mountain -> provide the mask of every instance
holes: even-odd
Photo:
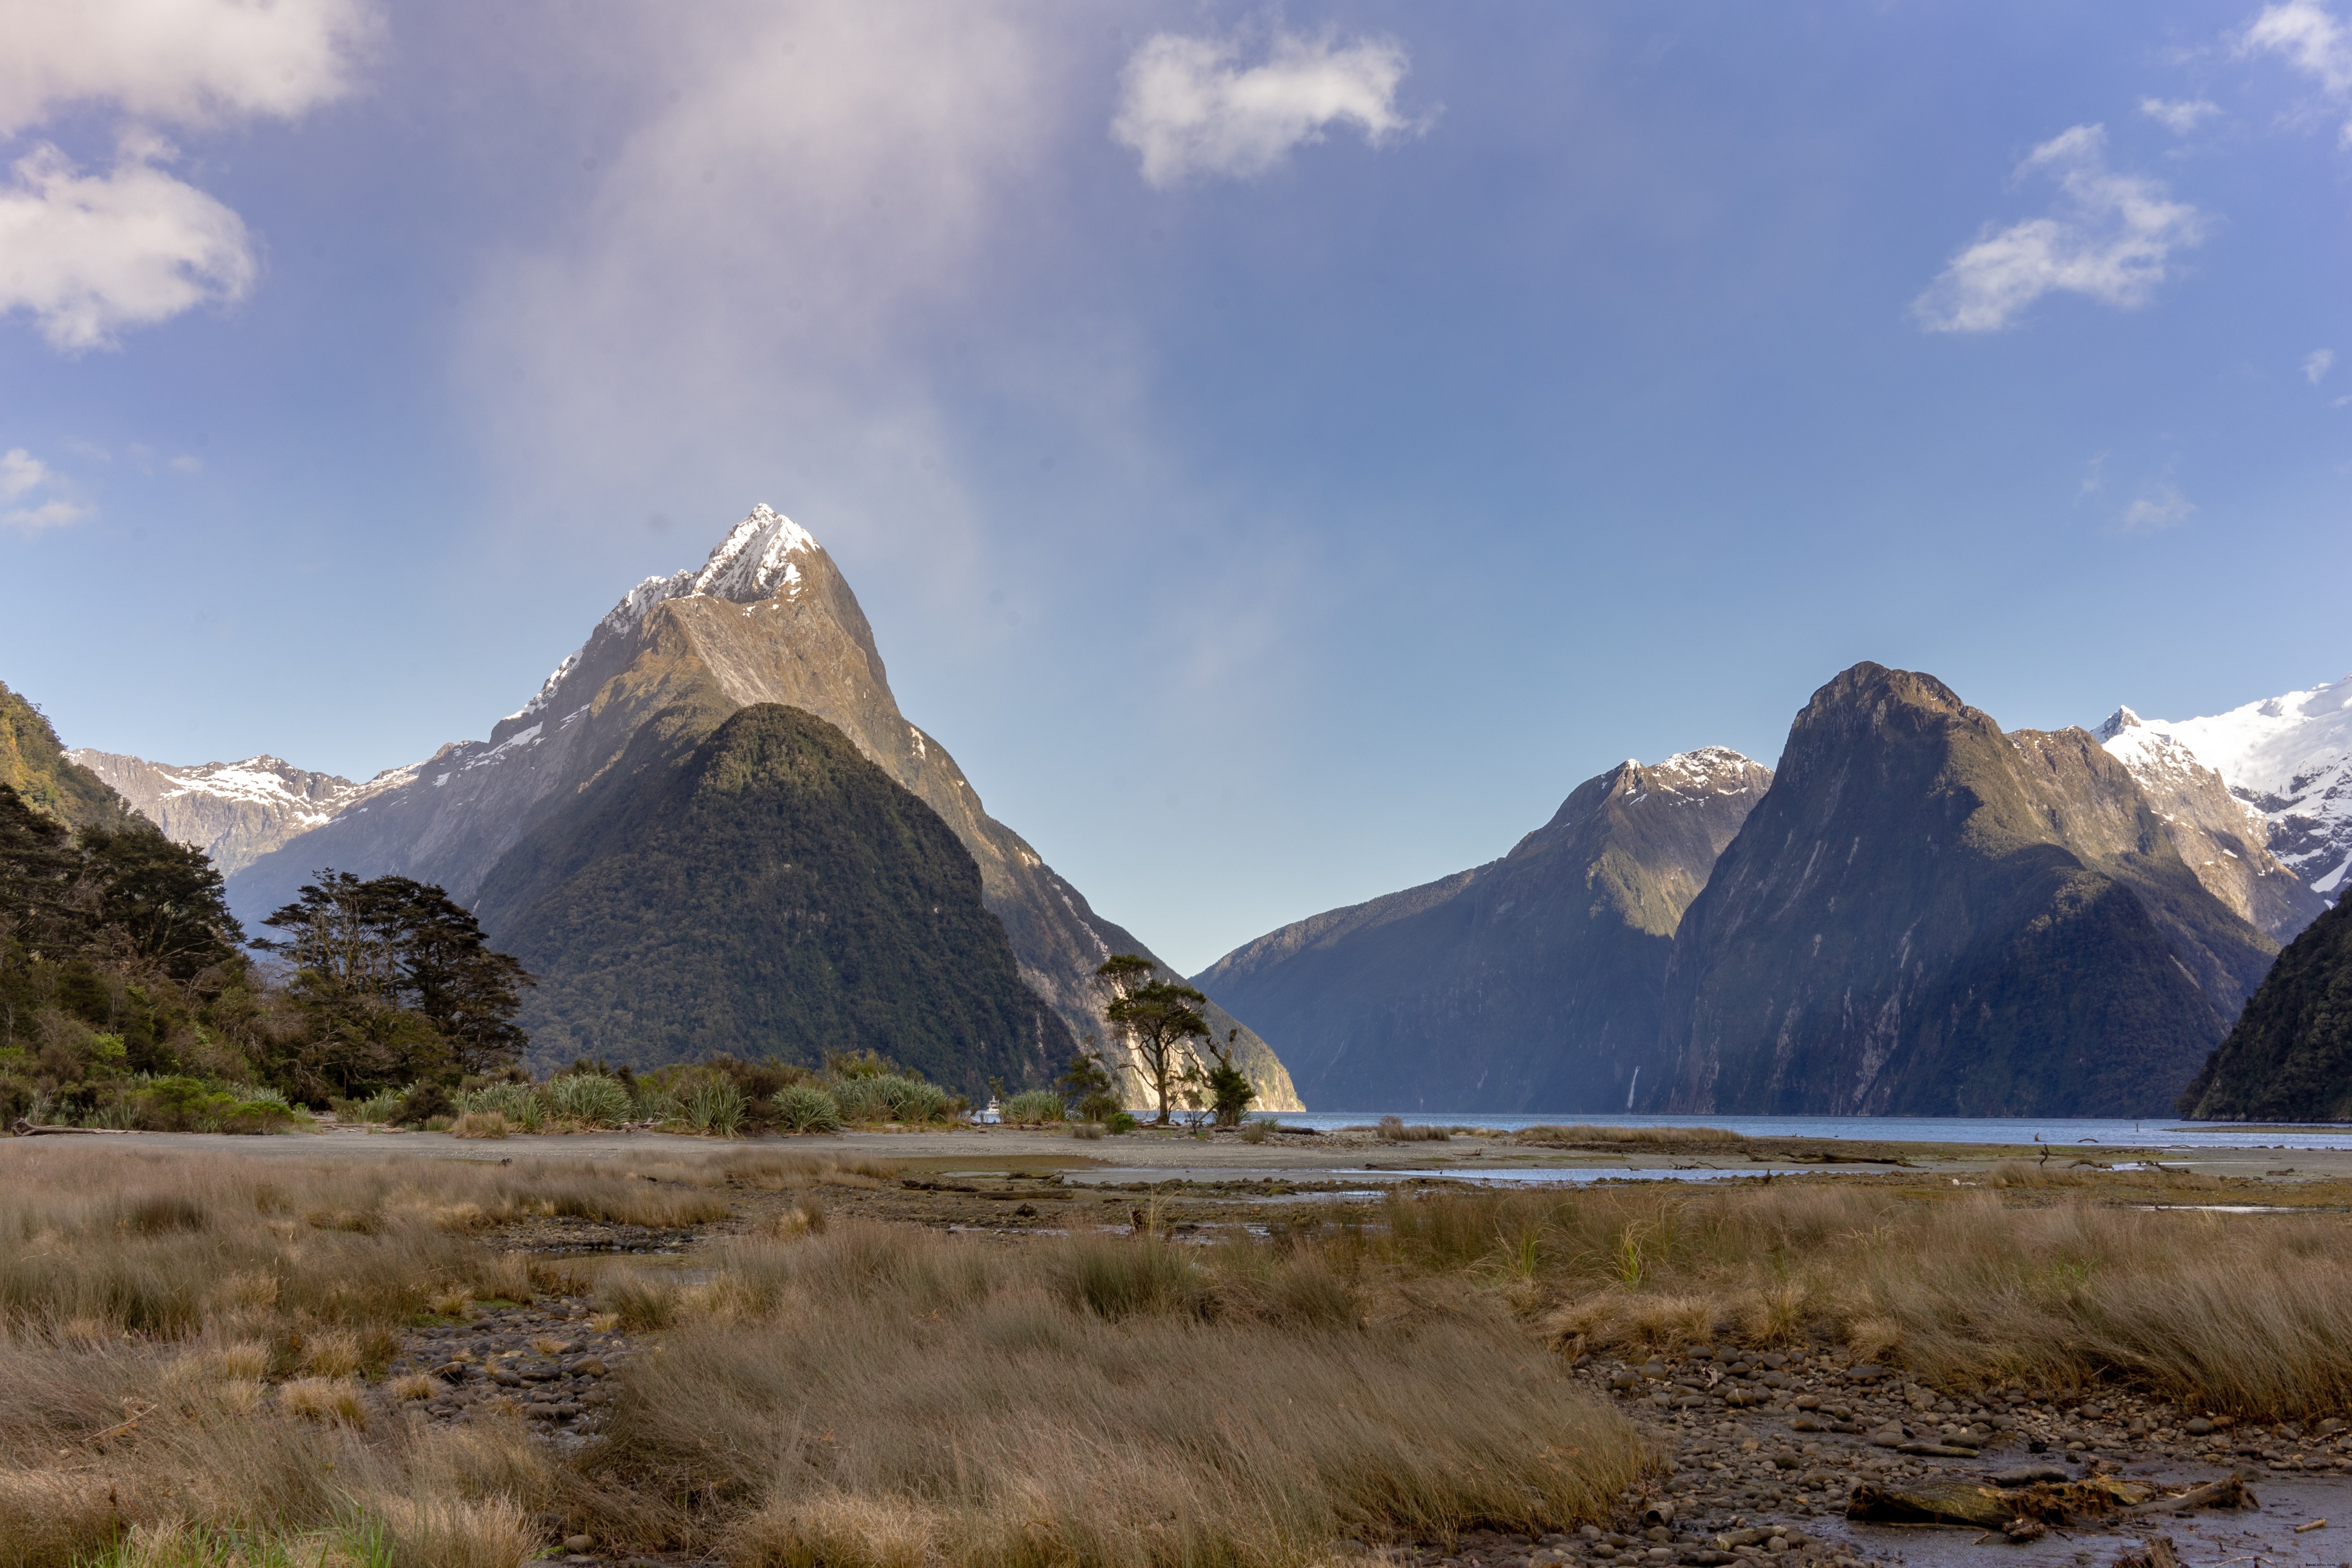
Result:
[[[837,728],[794,707],[751,704],[682,751],[646,725],[613,768],[530,830],[483,882],[478,914],[541,980],[521,1017],[541,1055],[637,1058],[656,1041],[671,1058],[698,1059],[757,1042],[761,1051],[814,1066],[831,1050],[875,1049],[982,1100],[992,1074],[1019,1084],[1049,1081],[1076,1049],[1068,1026],[1024,984],[1003,925],[985,907],[975,860],[938,814],[866,760]]]
[[[2327,901],[2270,851],[2273,825],[2259,809],[2232,793],[2226,780],[2177,737],[2143,721],[2128,708],[2119,708],[2095,732],[2105,748],[2126,766],[2158,811],[2177,850],[2210,892],[2241,916],[2280,942],[2288,942],[2327,908]]]
[[[407,769],[360,784],[331,774],[302,770],[267,753],[236,763],[177,765],[153,763],[136,757],[78,747],[66,755],[100,778],[173,841],[205,850],[224,875],[231,875],[292,838],[329,822],[340,811],[407,777]]]
[[[647,728],[647,744],[683,752],[741,708],[771,702],[802,710],[836,727],[866,759],[938,813],[977,862],[987,908],[1002,921],[1025,980],[1076,1034],[1108,1036],[1089,976],[1112,952],[1150,952],[1128,931],[1101,917],[1016,834],[991,817],[947,750],[900,714],[866,619],[832,559],[804,529],[762,505],[730,530],[701,567],[646,580],[624,596],[522,709],[496,723],[487,739],[445,745],[429,760],[370,781],[373,794],[240,870],[229,882],[232,903],[249,923],[285,903],[319,867],[368,875],[394,872],[441,885],[458,901],[472,904],[504,856],[628,754]],[[1269,1110],[1298,1108],[1286,1071],[1265,1042],[1244,1030],[1237,1056]]]
[[[1623,1110],[1644,1067],[1656,1082],[1660,992],[1675,928],[1717,858],[1771,782],[1771,772],[1730,750],[1705,747],[1647,767],[1631,760],[1578,786],[1546,826],[1525,836],[1506,857],[1435,882],[1299,921],[1243,945],[1193,979],[1198,987],[1279,1041],[1303,1096],[1315,1106],[1453,1112]]]
[[[2172,740],[2224,779],[2232,795],[2262,816],[2268,826],[2266,848],[2315,891],[2333,898],[2342,893],[2352,872],[2352,674],[2336,682],[2252,702],[2217,716],[2183,720],[2140,719],[2126,708],[2110,723],[2127,718],[2123,732],[2143,730]]]
[[[24,697],[0,683],[0,784],[13,788],[39,812],[74,826],[120,827],[132,816],[128,805],[102,779],[70,758],[47,718]]]
[[[2160,1114],[2200,1068],[2267,968],[2276,945],[2206,889],[2126,766],[2082,730],[2008,734],[1931,676],[1864,663],[1822,687],[1794,722],[1773,784],[1683,918],[1667,967],[1664,1008],[1673,1076],[1644,1100],[1654,1109],[1702,1112],[1968,1115]]]
[[[2283,952],[2223,1043],[2179,1101],[2180,1113],[2205,1121],[2352,1121],[2352,900],[2342,900],[2319,916]]]

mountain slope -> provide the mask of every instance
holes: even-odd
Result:
[[[2263,816],[2269,826],[2267,848],[2315,891],[2333,899],[2343,891],[2352,872],[2352,674],[2336,682],[2253,702],[2219,715],[2178,721],[2141,720],[2138,726],[2175,740],[2222,777],[2234,795]]]
[[[1728,750],[1706,747],[1648,767],[1630,761],[1577,787],[1545,826],[1528,835],[1503,858],[1451,878],[1297,922],[1236,949],[1193,980],[1202,990],[1279,1040],[1303,1097],[1318,1107],[1497,1112],[1623,1110],[1643,1069],[1657,1080],[1658,998],[1675,929],[1717,858],[1770,783],[1770,771]]]
[[[337,813],[377,792],[385,780],[359,784],[333,775],[300,769],[267,753],[236,763],[181,765],[158,763],[131,756],[78,748],[66,754],[111,786],[173,841],[205,850],[225,875],[232,875],[270,850],[332,819]]]
[[[1666,1043],[1675,1058],[1672,1079],[1648,1104],[1679,1111],[1980,1115],[2159,1113],[2222,1037],[2275,948],[2198,882],[2130,773],[2083,731],[2009,735],[1932,677],[1863,663],[1821,689],[1795,721],[1773,785],[1722,857],[1677,931],[1665,984]]]
[[[2103,746],[2126,766],[2160,816],[2178,852],[2207,889],[2240,916],[2280,942],[2290,940],[2327,907],[2327,902],[2267,848],[2273,826],[2263,814],[2232,794],[2226,781],[2176,737],[2146,724],[2129,708],[2119,708],[2095,732]]]
[[[2231,1033],[2179,1100],[2181,1113],[2200,1119],[2231,1121],[2352,1121],[2352,900],[2343,900],[2321,915],[2283,952]]]
[[[0,784],[13,788],[41,813],[74,826],[120,827],[131,817],[129,806],[102,779],[70,759],[48,721],[26,699],[0,682]]]
[[[494,725],[487,741],[449,744],[319,828],[259,858],[230,880],[231,900],[249,921],[281,905],[320,866],[371,875],[390,870],[442,885],[459,901],[471,903],[503,855],[624,757],[648,725],[662,746],[685,747],[708,735],[740,707],[774,702],[815,715],[840,730],[865,757],[939,814],[978,863],[987,906],[1001,920],[1026,980],[1076,1033],[1108,1036],[1089,976],[1111,952],[1150,952],[1129,932],[1102,918],[1017,835],[988,816],[951,755],[899,712],[867,621],[831,558],[804,530],[763,505],[735,526],[701,567],[645,581],[623,598],[524,708]],[[1265,1042],[1244,1031],[1237,1057],[1271,1110],[1297,1108],[1286,1071]]]
[[[762,703],[740,709],[683,753],[651,724],[604,776],[528,833],[483,883],[478,914],[541,981],[522,1018],[542,1064],[590,1055],[646,1066],[749,1048],[815,1066],[828,1050],[872,1048],[980,1099],[992,1073],[1017,1086],[1047,1082],[1076,1050],[1068,1027],[1025,986],[1000,921],[984,908],[977,864],[939,816],[864,758],[836,727],[793,708]]]

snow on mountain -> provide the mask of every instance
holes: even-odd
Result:
[[[730,531],[699,569],[686,568],[667,577],[649,576],[632,588],[599,623],[590,640],[558,666],[530,702],[509,717],[509,722],[545,710],[560,685],[585,658],[597,632],[617,637],[632,636],[656,605],[682,597],[709,595],[745,605],[775,597],[798,598],[803,574],[793,557],[817,548],[812,533],[762,502]]]
[[[2156,739],[2168,739],[2220,774],[2234,797],[2265,819],[2269,849],[2315,890],[2334,898],[2343,891],[2352,867],[2352,674],[2338,681],[2250,703],[2215,716],[2180,720],[2144,719],[2123,708],[2097,731],[2109,749],[2131,767],[2134,756],[2156,756]]]
[[[233,763],[173,765],[84,748],[67,752],[72,760],[90,769],[174,841],[205,849],[226,874],[233,873],[279,845],[330,820],[337,813],[409,781],[414,769],[392,769],[362,783],[300,768],[268,753]]]

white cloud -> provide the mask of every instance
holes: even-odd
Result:
[[[375,16],[362,0],[7,0],[7,47],[0,51],[0,134],[40,123],[59,109],[79,102],[103,101],[143,121],[198,124],[253,116],[293,117],[350,91],[353,57],[375,37]]]
[[[2314,79],[2327,96],[2340,100],[2352,99],[2352,32],[2317,0],[2286,0],[2266,7],[2248,27],[2238,44],[2241,54],[2269,53],[2284,57],[2290,66]],[[2352,121],[2347,121],[2340,133],[2345,145],[2352,145]]]
[[[184,454],[172,458],[169,466],[175,471],[192,475],[201,473],[203,468],[202,459],[193,455]]]
[[[54,145],[36,145],[0,186],[0,315],[26,310],[50,344],[68,353],[117,345],[123,330],[162,322],[200,304],[235,301],[249,291],[258,269],[245,223],[219,201],[161,169],[175,155],[149,128],[161,121],[198,127],[253,117],[291,118],[351,91],[355,60],[379,30],[372,0],[6,0],[6,45],[0,48],[0,137],[24,131],[69,109],[100,104],[123,114],[120,154],[110,173],[85,176]]]
[[[2160,480],[2149,486],[2126,510],[2122,521],[2127,531],[2156,531],[2172,528],[2187,521],[2198,509],[2170,480]]]
[[[2172,200],[2162,181],[2112,170],[2106,164],[2104,126],[2075,126],[2035,149],[2018,168],[2017,175],[2045,174],[2056,179],[2063,200],[2057,213],[1987,233],[1958,255],[1913,305],[1912,313],[1928,331],[1979,332],[2007,329],[2032,302],[2051,292],[2072,292],[2125,310],[2145,305],[2165,276],[2171,252],[2200,242],[2208,221],[2193,205]]]
[[[2315,351],[2305,359],[2302,368],[2309,383],[2315,385],[2323,379],[2332,365],[2335,356],[2332,349],[2323,348]]]
[[[11,180],[0,184],[0,314],[27,310],[51,345],[69,353],[115,345],[122,329],[156,323],[205,302],[233,302],[247,293],[258,271],[250,237],[236,212],[157,166],[173,155],[170,148],[151,137],[128,135],[114,168],[103,174],[83,174],[54,146],[39,145],[15,164]]]
[[[29,499],[35,490],[49,490],[49,498],[0,511],[0,524],[30,532],[73,523],[91,515],[91,510],[58,493],[62,488],[62,478],[22,447],[0,453],[0,505]]]
[[[2141,99],[2139,106],[2141,111],[2178,134],[2185,135],[2191,132],[2204,121],[2220,113],[2219,106],[2209,100],[2169,100],[2150,97]]]
[[[1121,104],[1111,127],[1114,139],[1140,153],[1142,176],[1152,186],[1168,186],[1196,174],[1249,176],[1265,172],[1300,143],[1319,142],[1328,125],[1352,124],[1374,148],[1420,127],[1398,113],[1394,95],[1410,65],[1402,47],[1389,39],[1361,39],[1340,47],[1329,33],[1314,39],[1277,33],[1265,61],[1242,69],[1234,63],[1239,49],[1234,42],[1160,34],[1139,47],[1123,73]]]

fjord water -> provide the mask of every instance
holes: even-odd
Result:
[[[1405,1110],[1285,1113],[1275,1119],[1286,1125],[1328,1130],[1373,1124],[1391,1113],[1410,1123],[1470,1126],[1512,1131],[1546,1124],[1619,1128],[1711,1126],[1748,1136],[1919,1143],[2090,1145],[2140,1148],[2270,1147],[2290,1149],[2352,1149],[2352,1126],[2273,1127],[2214,1122],[2195,1124],[2171,1119],[2087,1119],[1641,1115],[1574,1113],[1501,1115]]]

